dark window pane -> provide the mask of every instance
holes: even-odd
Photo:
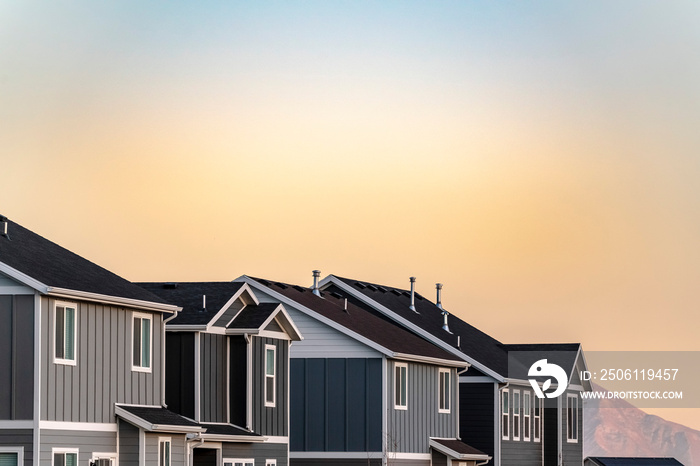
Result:
[[[133,331],[134,332],[133,339],[133,365],[138,367],[140,366],[141,358],[141,319],[137,317],[134,318]]]
[[[65,340],[64,336],[65,326],[65,321],[64,317],[65,309],[62,307],[56,307],[55,318],[56,319],[55,326],[55,357],[62,359],[64,358],[64,344]]]

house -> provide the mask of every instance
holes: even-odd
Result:
[[[464,359],[334,293],[264,279],[242,276],[233,282],[248,285],[262,303],[282,304],[306,338],[291,346],[290,384],[290,464],[299,466],[314,465],[380,465],[391,464],[412,465],[449,464],[471,466],[485,463],[491,456],[459,440],[459,399],[457,391],[458,376],[470,366]]]
[[[193,464],[217,466],[287,466],[289,447],[289,356],[291,343],[302,341],[302,336],[282,304],[261,301],[246,283],[218,282],[172,283],[140,283],[143,288],[182,307],[182,311],[166,324],[166,386],[165,399],[168,409],[193,420],[206,430],[195,436],[200,441],[192,451]]]
[[[4,465],[101,465],[184,464],[188,434],[195,436],[204,430],[198,424],[164,408],[165,325],[180,309],[142,288],[30,231],[5,217],[0,217],[0,462]]]
[[[418,293],[415,288],[415,278],[410,278],[410,290],[331,275],[318,282],[318,289],[344,299],[378,318],[389,321],[431,342],[452,356],[470,364],[470,369],[459,376],[459,436],[463,442],[489,455],[493,465],[538,465],[581,464],[583,460],[583,410],[580,392],[591,389],[589,382],[581,381],[578,374],[587,368],[580,344],[509,345],[504,344],[451,314],[443,307],[441,298],[442,284],[436,284],[436,303],[432,302]],[[561,367],[566,375],[567,390],[556,398],[539,398],[529,379],[536,380],[540,393],[544,379],[527,375],[531,365],[544,359]]]

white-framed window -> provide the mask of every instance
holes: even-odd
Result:
[[[450,373],[450,369],[439,369],[439,413],[450,413],[451,380]]]
[[[267,459],[265,462],[265,466],[277,466],[276,459]]]
[[[2,446],[0,449],[0,466],[22,466],[24,463],[24,447],[8,447]]]
[[[503,389],[501,397],[501,411],[502,415],[501,419],[502,429],[502,440],[509,440],[510,436],[509,415],[510,406],[509,391],[508,389]]]
[[[225,458],[223,461],[224,466],[255,466],[255,464],[254,459],[236,459]]]
[[[535,442],[540,442],[541,438],[542,426],[542,399],[538,398],[534,398],[534,416],[533,437]]]
[[[523,441],[530,441],[531,437],[531,408],[532,410],[531,401],[531,393],[528,391],[523,391]]]
[[[117,453],[102,453],[94,452],[91,459],[89,464],[96,466],[116,466],[117,462]]]
[[[272,345],[265,345],[265,407],[275,407],[276,401],[276,346]]]
[[[57,301],[54,305],[54,363],[70,365],[76,365],[77,344],[76,340],[77,330],[77,304]]]
[[[134,313],[132,321],[132,371],[151,372],[152,352],[152,323],[153,317],[149,314]]]
[[[394,375],[395,409],[403,410],[407,410],[408,369],[408,365],[405,363],[400,363],[396,362],[395,365]]]
[[[513,390],[513,398],[512,402],[513,408],[513,440],[520,440],[520,415],[521,411],[520,400],[520,390]]]
[[[567,393],[567,442],[572,443],[578,443],[578,396],[574,393],[575,394]]]
[[[159,445],[159,455],[158,466],[171,466],[171,437],[159,437],[158,441]]]
[[[77,466],[78,460],[79,450],[71,448],[52,448],[52,466]]]

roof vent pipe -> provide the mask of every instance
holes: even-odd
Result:
[[[203,298],[202,311],[206,311],[206,296],[204,293]]]
[[[8,219],[0,214],[0,235],[4,237],[9,238],[8,233]]]
[[[320,293],[318,286],[319,279],[321,274],[321,270],[313,270],[313,278],[314,280],[312,290],[313,294],[318,295],[316,296],[321,296]]]
[[[411,288],[410,289],[410,295],[411,301],[409,309],[417,313],[417,311],[415,307],[415,285],[416,277],[410,277]]]
[[[452,333],[449,328],[448,323],[448,318],[449,312],[443,309],[442,311],[443,319],[443,324],[442,329],[449,333]]]
[[[437,300],[436,304],[438,308],[442,310],[443,308],[441,302],[441,291],[443,286],[444,285],[440,283],[436,283],[437,296]]]

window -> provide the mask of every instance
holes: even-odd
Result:
[[[524,391],[523,394],[523,441],[529,441],[531,436],[531,393],[528,391]]]
[[[513,390],[513,398],[512,402],[513,406],[513,440],[520,440],[520,390]]]
[[[52,451],[53,455],[53,459],[52,466],[77,466],[78,458],[78,449],[72,449],[54,448]]]
[[[115,466],[117,457],[116,453],[96,453],[96,452],[92,454],[92,458],[88,465],[89,466]]]
[[[132,370],[146,372],[151,372],[151,366],[152,316],[145,314],[134,314],[133,321],[133,338],[132,361]]]
[[[507,388],[502,391],[502,440],[508,440],[509,438],[509,392]]]
[[[23,464],[24,460],[23,455],[24,451],[23,447],[0,447],[0,466],[19,466]]]
[[[224,466],[255,466],[254,461],[254,459],[225,459],[223,460]],[[271,460],[266,460],[269,461]]]
[[[171,466],[171,438],[164,438],[160,437],[159,440],[159,459],[158,466]]]
[[[267,459],[265,462],[265,466],[277,466],[276,459]]]
[[[265,345],[265,352],[266,356],[265,361],[265,407],[275,407],[276,394],[275,392],[276,386],[276,347],[273,345]]]
[[[533,428],[534,440],[535,442],[539,442],[541,438],[541,429],[542,423],[541,425],[542,415],[542,400],[538,398],[535,398],[534,407],[534,430]]]
[[[75,338],[76,334],[76,312],[77,306],[74,304],[56,302],[54,309],[54,335],[55,345],[54,362],[61,364],[76,365],[76,342]]]
[[[578,398],[576,394],[567,394],[567,442],[572,443],[578,443]]]
[[[450,369],[439,369],[439,413],[450,413]]]
[[[404,363],[395,363],[394,381],[395,397],[395,409],[407,410],[407,372],[408,366]]]

